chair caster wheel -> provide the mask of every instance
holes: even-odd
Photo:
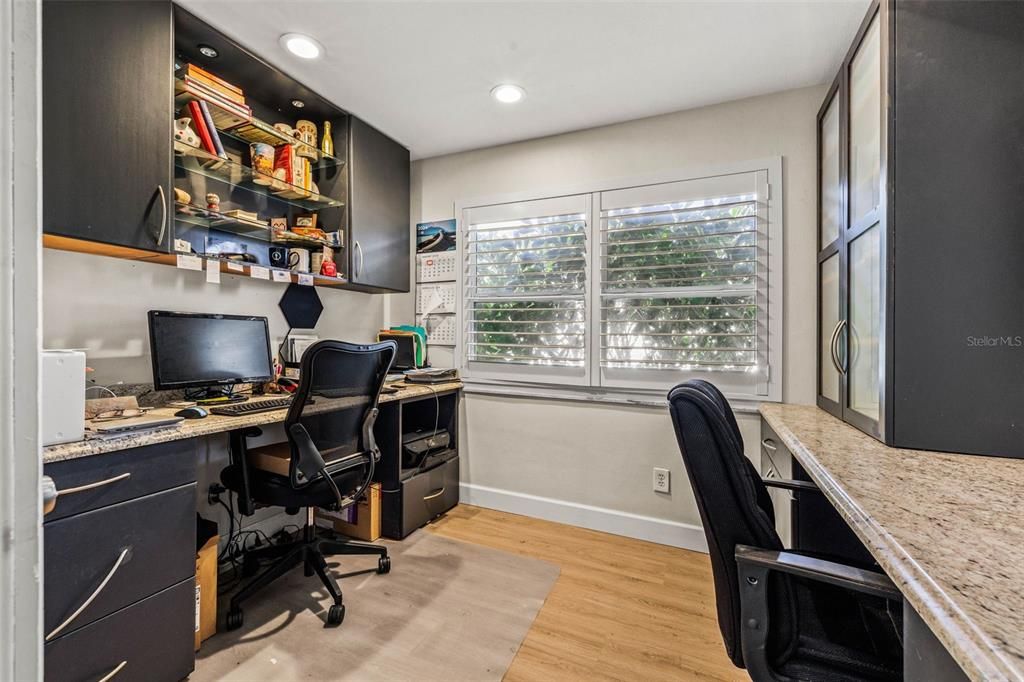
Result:
[[[345,606],[342,604],[335,604],[330,607],[327,615],[326,624],[327,626],[334,627],[338,626],[343,622],[345,614]]]
[[[377,574],[387,574],[391,571],[391,566],[390,557],[384,556],[379,559]]]
[[[226,619],[226,626],[227,630],[235,630],[239,628],[243,625],[243,611],[239,608],[231,608],[227,614]]]

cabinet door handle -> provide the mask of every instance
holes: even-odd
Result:
[[[843,371],[838,360],[836,345],[839,331],[843,325],[843,320],[839,320],[836,324],[831,335],[829,351],[832,363],[837,372],[841,373],[842,375]]]
[[[104,676],[97,681],[99,682],[107,682],[116,676],[127,664],[127,660],[124,660],[119,664],[112,670]]]
[[[773,440],[769,438],[764,438],[761,442],[763,447],[772,452],[777,451],[777,447]]]
[[[75,487],[56,490],[56,496],[72,494],[94,489],[114,483],[123,480],[130,478],[131,472],[126,472],[107,479],[101,480]]]
[[[161,246],[165,235],[168,215],[168,211],[167,198],[162,185],[157,185],[157,189],[160,200],[161,211],[160,230],[156,242],[157,246]]]
[[[125,547],[108,573],[97,587],[81,605],[63,622],[53,630],[45,637],[45,641],[49,641],[55,637],[76,619],[96,598],[101,593],[123,563],[128,555],[131,547]]]
[[[442,487],[441,489],[427,496],[424,496],[423,499],[425,501],[436,498],[445,493],[446,487]]]
[[[362,273],[364,261],[363,256],[363,252],[360,244],[357,239],[354,243],[354,247],[356,252],[357,258],[357,262],[355,265],[355,276],[357,277],[361,275]]]
[[[842,375],[847,375],[847,360],[849,349],[849,343],[847,340],[846,349],[846,353],[842,360],[839,359],[838,341],[841,335],[848,327],[848,323],[846,319],[842,319],[839,324],[836,331],[836,349],[835,353],[837,362],[837,367]]]

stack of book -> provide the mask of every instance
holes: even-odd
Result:
[[[186,64],[182,70],[181,79],[184,91],[192,95],[216,106],[246,121],[250,121],[252,117],[251,108],[246,105],[243,91],[238,87],[193,64]]]

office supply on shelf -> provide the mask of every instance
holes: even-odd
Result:
[[[405,381],[409,383],[420,384],[432,384],[450,382],[459,380],[458,370],[454,368],[424,368],[422,369],[407,370],[404,374]]]
[[[86,360],[84,352],[76,350],[45,350],[41,352],[40,379],[40,421],[42,445],[49,445],[83,440],[85,425],[85,404]]]
[[[744,454],[741,434],[731,408],[720,391],[707,381],[691,380],[676,386],[669,394],[670,411],[683,461],[696,498],[710,552],[720,631],[730,658],[737,667],[746,668],[754,680],[841,678],[847,680],[903,679],[903,649],[898,618],[903,598],[893,582],[883,573],[785,550],[773,524],[773,507],[765,483]],[[798,494],[821,495],[815,487],[793,486]],[[796,617],[811,612],[823,615],[814,618]]]
[[[344,509],[362,496],[374,478],[374,470],[382,455],[372,430],[378,414],[378,394],[396,354],[394,342],[366,345],[322,340],[307,350],[302,360],[301,381],[295,398],[300,409],[290,408],[284,424],[289,443],[249,449],[245,440],[259,431],[233,432],[230,447],[231,464],[220,475],[225,487],[236,492],[240,512],[251,517],[257,504],[288,508],[307,507],[305,527],[285,554],[278,545],[251,551],[249,556],[273,558],[276,562],[232,596],[226,622],[228,629],[241,627],[243,619],[241,604],[275,579],[297,565],[312,566],[333,600],[326,619],[328,626],[339,626],[346,615],[341,593],[333,576],[324,569],[326,557],[336,554],[378,555],[378,574],[391,571],[386,547],[351,541],[336,541],[317,538],[313,508]],[[282,467],[269,470],[252,467],[252,462],[279,462]]]
[[[154,384],[156,390],[185,389],[202,389],[185,397],[202,401],[217,398],[233,398],[232,388],[237,384],[266,382],[273,378],[268,324],[265,317],[234,316],[228,315],[181,313],[155,310],[148,313]]]
[[[253,400],[242,403],[212,407],[210,412],[217,415],[228,416],[240,416],[278,410],[288,408],[292,401],[291,397],[269,399]]]

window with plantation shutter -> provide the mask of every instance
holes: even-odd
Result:
[[[781,338],[781,260],[780,159],[705,176],[658,182],[623,183],[621,187],[546,199],[461,206],[459,246],[463,260],[461,366],[468,380],[565,385],[603,393],[663,392],[679,381],[696,377],[708,378],[733,397],[780,400]]]
[[[587,336],[589,211],[586,195],[470,209],[466,211],[464,227],[464,351],[466,363],[477,367],[476,374],[495,376],[523,375],[538,379],[557,379],[570,383],[582,383],[587,376]]]

